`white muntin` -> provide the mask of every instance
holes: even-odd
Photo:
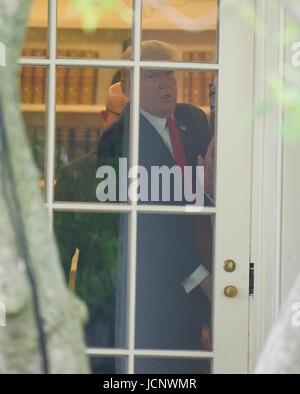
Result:
[[[115,169],[111,166],[105,165],[98,168],[96,174],[96,179],[103,179],[96,188],[96,196],[99,202],[104,202],[108,201],[113,202],[126,202],[128,197],[132,201],[136,202],[140,201],[147,202],[158,202],[161,194],[161,201],[166,202],[171,201],[171,195],[174,196],[174,200],[178,202],[185,201],[193,203],[197,206],[204,206],[204,166],[196,166],[196,188],[195,193],[192,192],[191,185],[193,166],[184,166],[184,177],[182,177],[181,167],[176,165],[170,168],[166,166],[152,166],[150,175],[144,166],[133,166],[127,171],[127,158],[119,158],[119,175],[118,186],[119,194],[117,200],[117,177]],[[171,194],[171,176],[173,176],[173,193]],[[149,176],[151,183],[151,195],[149,195]],[[182,191],[184,185],[184,197]],[[160,194],[160,185],[162,189]]]

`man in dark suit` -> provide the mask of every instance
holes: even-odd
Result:
[[[195,215],[155,214],[144,213],[138,215],[135,335],[135,347],[145,349],[202,350],[210,347],[210,343],[205,342],[203,334],[205,327],[211,326],[210,294],[211,276],[211,224],[209,218]],[[193,167],[193,187],[196,180],[195,169],[197,165],[204,165],[205,203],[210,206],[213,192],[213,140],[211,143],[208,124],[205,113],[200,109],[186,104],[177,104],[177,86],[174,70],[141,70],[139,154],[139,165],[144,167],[150,175],[152,168],[165,166],[169,169],[176,165],[182,168],[188,166]],[[118,175],[118,159],[129,158],[129,124],[130,102],[121,117],[103,134],[98,147],[98,166],[112,165]],[[119,308],[117,316],[117,341],[125,335],[126,309],[127,257],[127,235],[128,223],[125,219],[120,227],[119,270]],[[174,49],[163,43],[156,41],[147,41],[142,43],[141,52],[142,60],[175,60]],[[175,373],[174,360],[161,364],[153,359],[137,359],[135,363],[135,372],[156,373]],[[143,204],[152,204],[185,205],[190,202],[183,198],[180,202],[175,196],[175,181],[171,179],[170,197],[168,201],[162,201],[162,179],[160,179],[159,199],[155,201],[139,201]],[[205,361],[194,364],[189,360],[181,360],[178,365],[181,372],[190,373],[209,371],[209,363]],[[129,97],[130,87],[130,75],[125,72],[122,77],[123,90]],[[127,48],[123,58],[131,58],[131,48]],[[149,178],[149,197],[153,187]]]

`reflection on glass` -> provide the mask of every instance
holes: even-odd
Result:
[[[217,36],[218,0],[205,1],[193,0],[166,0],[163,4],[159,2],[155,2],[150,5],[143,1],[142,14],[142,41],[147,40],[160,40],[172,45],[176,46],[178,52],[175,60],[180,61],[205,62],[215,62],[217,59]],[[148,60],[159,60],[154,57]]]
[[[214,206],[214,195],[215,161],[214,157],[215,131],[215,100],[214,93],[216,78],[215,73],[145,69],[141,71],[140,96],[140,141],[139,164],[147,169],[148,174],[151,174],[151,191],[154,187],[152,170],[156,167],[166,165],[170,168],[174,166],[180,170],[179,175],[172,178],[169,196],[166,200],[163,196],[167,183],[161,178],[158,185],[160,194],[159,201],[173,205],[193,203],[192,195],[196,197],[195,204]],[[189,189],[191,193],[191,199],[187,195],[187,189],[181,190],[189,183],[186,176],[182,177],[182,171],[191,169],[191,176]],[[203,180],[196,173],[196,166],[204,168]],[[177,182],[179,177],[182,184]]]
[[[155,358],[139,357],[135,357],[135,374],[182,374],[186,375],[191,374],[211,374],[211,360],[207,359],[201,359],[167,358]],[[160,388],[158,385],[158,380],[156,379],[152,381],[149,379],[146,389],[153,389],[164,388],[162,385]],[[164,383],[164,378],[161,383],[163,385]]]
[[[210,126],[211,135],[215,135],[215,127],[216,92],[217,77],[215,72],[184,71],[182,72],[177,72],[178,84],[178,98],[177,102],[180,102],[193,105],[203,110],[207,116]]]
[[[140,121],[139,164],[146,169],[147,174],[152,177],[147,188],[153,190],[152,171],[155,167],[167,166],[169,169],[176,165],[180,171],[179,178],[184,170],[190,171],[190,194],[195,193],[198,184],[204,186],[204,201],[198,201],[198,205],[214,205],[214,179],[215,157],[214,153],[215,137],[216,87],[217,80],[215,72],[186,71],[177,71],[165,69],[142,69],[140,81]],[[176,60],[176,48],[164,41],[142,41],[141,55],[144,60],[152,59],[170,61]],[[164,199],[161,194],[157,201],[173,204],[180,204],[191,203],[192,199],[178,198],[174,190],[174,196],[168,200]],[[130,79],[130,73],[125,73],[122,77],[123,85],[129,95]],[[196,173],[202,171],[195,166],[204,167],[204,179],[199,178]],[[123,55],[125,59],[130,58],[131,52],[130,46]],[[122,128],[126,131],[129,125],[125,124]],[[160,182],[160,192],[165,182]],[[179,190],[181,192],[182,186],[177,182]],[[184,183],[188,177],[184,175]],[[146,201],[150,201],[149,197]]]
[[[138,219],[137,244],[137,263],[135,344],[137,348],[151,349],[206,350],[212,348],[211,333],[211,315],[210,311],[212,259],[212,243],[213,235],[210,217],[189,215],[139,214]],[[160,205],[184,205],[195,202],[176,192],[182,191],[182,182],[186,183],[189,192],[195,192],[194,187],[197,180],[196,166],[205,159],[204,184],[203,203],[208,206],[213,206],[214,168],[213,141],[206,113],[197,106],[189,104],[192,97],[187,96],[188,103],[177,103],[183,99],[183,93],[179,91],[183,74],[172,70],[142,69],[140,85],[139,152],[140,176],[136,191],[138,202]],[[129,137],[129,121],[130,107],[125,107],[123,123],[119,122],[108,129],[100,141],[98,152],[101,165],[108,165],[115,160],[128,157]],[[143,42],[142,55],[148,59],[153,56],[166,60],[173,60],[174,49],[164,43]],[[130,74],[125,72],[122,76],[123,85],[127,94],[130,86]],[[163,167],[166,171],[165,178],[159,177],[153,182],[153,171]],[[188,180],[182,172],[182,167],[189,167],[193,172]],[[180,189],[171,188],[175,182],[175,175],[169,172],[176,165],[176,176]],[[168,195],[164,194],[166,184],[171,185]],[[209,98],[208,83],[207,92],[204,98]],[[197,77],[203,77],[198,71]],[[129,48],[126,53],[130,58]],[[198,99],[194,103],[203,102]]]
[[[126,371],[127,367],[127,359],[124,357],[108,357],[94,356],[90,356],[91,373],[96,374],[116,374],[118,370],[118,365],[122,364],[123,366],[123,370]]]
[[[47,47],[48,25],[48,0],[34,0],[32,3],[31,11],[28,19],[26,36],[24,42],[23,49],[21,55],[23,57],[41,57],[43,58],[47,56]]]
[[[47,71],[46,67],[32,66],[22,66],[20,70],[20,78],[19,82],[20,88],[21,106],[24,120],[26,125],[27,135],[31,145],[34,159],[39,171],[40,177],[40,189],[44,192],[45,141],[45,112],[46,90]]]
[[[56,212],[54,218],[54,228],[60,252],[62,264],[67,284],[87,304],[89,317],[85,330],[87,347],[125,347],[125,326],[120,324],[121,314],[125,318],[125,307],[121,309],[126,303],[126,279],[120,283],[116,280],[121,273],[122,264],[126,264],[126,256],[117,254],[121,241],[126,243],[128,239],[119,237],[119,228],[126,219],[126,215],[114,214],[105,214],[70,212]],[[121,256],[124,260],[120,263]]]
[[[136,335],[135,344],[137,348],[159,349],[196,350],[208,350],[212,349],[211,332],[211,304],[212,240],[212,226],[209,216],[162,214],[145,214],[138,215],[137,258],[136,313]]]
[[[57,67],[56,74],[56,131],[55,172],[56,176],[55,201],[77,201],[88,202],[97,201],[96,194],[96,188],[100,181],[96,179],[97,161],[96,153],[99,141],[105,129],[114,124],[120,117],[124,109],[127,100],[121,89],[120,78],[120,71],[113,69],[104,69],[69,67]],[[68,179],[68,187],[64,184]]]
[[[57,55],[58,57],[114,59],[120,59],[122,52],[131,40],[132,22],[132,0],[122,0],[118,7],[112,6],[111,8],[107,7],[96,7],[92,12],[97,21],[96,28],[89,31],[83,30],[83,13],[88,12],[87,7],[80,10],[75,8],[75,3],[68,0],[58,0],[57,19]],[[124,9],[122,8],[123,3]]]
[[[96,104],[96,92],[97,84],[98,70],[93,68],[65,67],[58,67],[57,70],[56,96],[56,100],[57,104],[72,104],[91,105]],[[77,51],[79,55],[80,57],[80,51]]]

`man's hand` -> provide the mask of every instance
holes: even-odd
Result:
[[[197,162],[198,166],[204,166],[204,187],[205,191],[213,195],[214,195],[214,150],[215,140],[213,137],[208,147],[206,155],[204,159],[201,155],[198,155],[198,159]]]

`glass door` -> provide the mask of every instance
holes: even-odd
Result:
[[[226,1],[208,0],[172,0],[160,1],[120,0],[116,8],[101,10],[94,31],[87,33],[82,29],[82,10],[72,9],[72,1],[60,0],[43,1],[43,12],[39,11],[39,1],[35,0],[28,24],[28,32],[21,61],[20,87],[22,94],[22,108],[35,159],[42,175],[40,183],[57,240],[67,284],[87,305],[90,317],[85,327],[87,349],[93,373],[229,373],[248,372],[248,319],[251,135],[251,124],[245,117],[252,105],[252,30]]]

